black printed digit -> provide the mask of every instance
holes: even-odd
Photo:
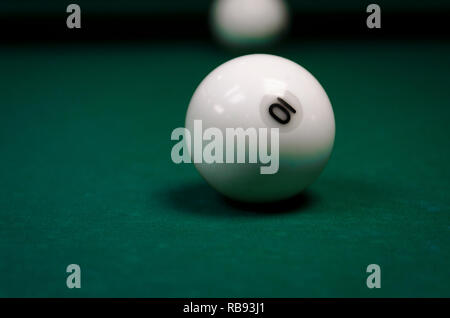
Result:
[[[284,100],[278,96],[277,100],[278,102],[271,104],[269,108],[269,113],[273,119],[280,123],[280,124],[285,125],[289,123],[291,119],[291,113],[294,114],[296,113],[296,110]],[[280,118],[280,116],[275,113],[275,109],[277,109],[283,113],[284,114],[284,118]]]

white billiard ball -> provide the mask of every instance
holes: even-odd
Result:
[[[296,195],[315,180],[324,168],[332,152],[335,134],[335,124],[333,110],[327,94],[315,77],[301,66],[287,59],[278,56],[263,54],[253,54],[232,59],[213,70],[199,85],[192,97],[187,112],[185,126],[190,132],[194,132],[194,121],[202,120],[202,131],[216,126],[226,136],[226,128],[255,128],[278,128],[279,136],[279,170],[273,174],[261,174],[261,163],[215,163],[199,162],[195,163],[197,170],[210,185],[224,195],[235,200],[251,202],[265,202],[285,199]],[[223,153],[227,151],[224,141]],[[189,152],[193,154],[192,144]]]
[[[269,44],[278,39],[287,29],[289,22],[289,13],[285,1],[281,0],[216,0],[211,7],[210,18],[213,32],[218,39],[225,44],[236,47],[248,47]]]

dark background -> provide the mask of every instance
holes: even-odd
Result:
[[[75,32],[59,27],[65,22],[67,5],[72,2],[54,1],[3,1],[0,5],[0,23],[2,43],[33,41],[91,41],[95,42],[108,41],[167,41],[195,39],[210,36],[208,25],[208,12],[211,1],[204,0],[190,1],[136,1],[77,1],[82,10],[82,29]],[[289,4],[291,9],[292,21],[290,36],[302,40],[306,39],[363,37],[371,32],[372,37],[375,30],[368,30],[365,23],[365,9],[370,2],[353,0],[339,1],[298,1],[290,0]],[[398,1],[376,1],[382,7],[382,30],[376,30],[377,36],[383,38],[409,37],[413,39],[424,38],[441,40],[449,35],[450,1],[414,1]]]

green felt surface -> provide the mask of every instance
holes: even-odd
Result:
[[[206,185],[192,165],[175,165],[170,160],[171,130],[182,125],[190,96],[204,75],[233,55],[206,43],[176,43],[150,46],[134,45],[122,46],[104,45],[3,48],[0,53],[0,296],[15,297],[109,297],[356,297],[450,297],[450,247],[449,148],[450,93],[448,86],[450,45],[436,42],[318,42],[284,45],[275,52],[302,64],[319,79],[332,101],[336,119],[336,141],[333,155],[323,174],[304,194],[284,205],[266,208],[233,204],[224,200]],[[73,262],[82,267],[82,289],[67,290],[65,267]],[[382,289],[371,290],[366,287],[366,265],[378,263],[382,271]]]

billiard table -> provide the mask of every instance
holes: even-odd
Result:
[[[306,191],[287,201],[265,205],[237,203],[223,198],[205,183],[192,164],[173,164],[170,154],[174,142],[170,137],[174,128],[183,127],[189,100],[200,81],[215,67],[242,53],[224,49],[209,39],[145,42],[69,43],[38,42],[4,45],[0,51],[0,297],[450,297],[450,127],[450,59],[450,44],[447,40],[368,38],[285,41],[267,52],[288,58],[304,66],[321,82],[332,103],[336,122],[336,138],[332,156],[321,176]],[[66,285],[68,264],[77,264],[81,266],[82,288],[69,289]],[[369,264],[379,264],[381,271],[381,288],[368,288],[366,282]]]

